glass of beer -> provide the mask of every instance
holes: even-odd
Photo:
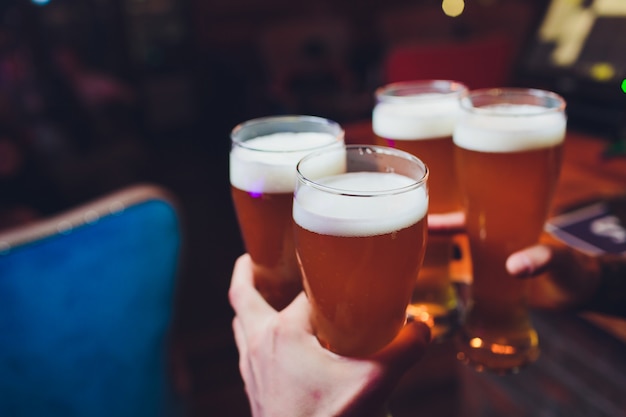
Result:
[[[365,357],[381,349],[395,337],[406,321],[406,310],[423,258],[427,235],[426,215],[428,206],[427,169],[423,162],[411,154],[395,149],[370,145],[350,145],[343,148],[328,149],[305,156],[297,167],[297,181],[293,209],[296,250],[303,277],[304,288],[312,307],[311,320],[316,335],[322,346],[338,354],[354,357]]]
[[[296,165],[301,158],[310,152],[321,149],[342,146],[344,142],[344,131],[338,123],[324,118],[300,115],[266,117],[249,120],[235,127],[231,133],[232,145],[230,155],[230,178],[232,198],[244,244],[253,261],[255,286],[271,306],[278,310],[287,306],[302,289],[302,281],[295,255],[293,240],[292,201],[296,180]]]
[[[455,153],[460,185],[465,202],[466,223],[473,268],[472,298],[460,332],[460,358],[478,369],[487,369],[502,373],[516,371],[522,366],[535,360],[539,354],[539,342],[526,305],[526,283],[507,274],[505,266],[506,258],[514,252],[538,242],[547,218],[551,201],[559,176],[566,127],[565,102],[558,94],[541,90],[507,88],[472,91],[461,100],[461,116],[454,132]]]
[[[376,102],[372,117],[372,125],[377,144],[400,149],[409,152],[423,160],[429,167],[429,213],[442,214],[461,211],[462,207],[456,176],[452,135],[460,112],[459,104],[461,96],[467,92],[467,87],[459,82],[444,80],[417,80],[389,84],[378,89],[375,94]],[[430,233],[425,258],[407,313],[413,319],[424,321],[431,326],[433,338],[444,338],[458,325],[458,301],[450,276],[450,262],[454,251],[453,236]]]

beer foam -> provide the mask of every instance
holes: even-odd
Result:
[[[230,181],[232,185],[242,190],[257,193],[267,192],[274,193],[286,193],[293,192],[296,182],[296,166],[300,159],[315,150],[335,144],[338,146],[342,144],[336,137],[330,134],[318,132],[280,132],[247,140],[243,146],[234,145],[230,153]]]
[[[407,187],[416,183],[411,178],[393,173],[371,172],[353,172],[324,178],[317,182],[338,191],[334,193],[324,192],[309,186],[299,187],[294,198],[293,213],[294,221],[303,228],[317,233],[338,236],[373,236],[392,232],[411,226],[426,216],[428,205],[428,197],[424,186],[418,187],[404,192],[387,195],[368,196],[367,192],[381,193],[385,190]]]
[[[563,142],[566,129],[566,115],[561,112],[546,112],[544,107],[529,105],[498,105],[476,109],[472,112],[462,112],[461,118],[454,132],[453,139],[455,144],[460,147],[471,150],[485,152],[515,152],[555,146]]]
[[[407,140],[428,139],[447,136],[451,136],[458,118],[460,108],[457,96],[452,97],[439,94],[424,94],[416,97],[398,97],[391,101],[378,103],[374,108],[372,116],[372,124],[374,133],[383,138],[399,140]]]

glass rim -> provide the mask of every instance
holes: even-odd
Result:
[[[297,180],[303,184],[324,192],[347,197],[378,197],[394,195],[405,193],[421,187],[425,187],[429,174],[428,166],[419,158],[412,154],[398,149],[384,146],[364,144],[349,144],[342,147],[329,148],[310,153],[302,158],[296,166],[296,172]],[[344,151],[347,153],[351,151],[356,151],[395,156],[418,164],[424,171],[419,179],[408,177],[412,180],[411,184],[400,187],[383,190],[361,191],[348,190],[325,185],[308,178],[301,172],[302,164],[309,160],[330,152]]]
[[[308,115],[279,115],[265,116],[246,120],[236,125],[230,132],[231,144],[254,152],[281,153],[288,154],[291,153],[298,153],[322,149],[332,144],[342,143],[344,141],[345,131],[339,123],[333,120],[323,117]],[[247,145],[246,141],[264,135],[258,135],[245,139],[237,138],[244,129],[271,123],[295,124],[300,122],[307,122],[313,124],[317,124],[329,127],[330,130],[336,130],[336,132],[321,132],[309,130],[276,130],[274,133],[286,132],[291,133],[301,132],[306,133],[308,132],[328,134],[334,136],[335,140],[326,144],[302,148],[283,150],[270,150]]]
[[[504,87],[502,88],[485,88],[467,91],[461,98],[460,103],[460,108],[469,113],[494,117],[523,117],[544,116],[548,114],[565,112],[566,102],[562,96],[552,91],[534,88],[512,87]],[[514,100],[506,101],[503,98],[508,97],[518,99],[522,97],[533,97],[537,99],[552,100],[556,105],[552,107],[535,105],[544,109],[544,111],[533,113],[504,113],[480,106],[475,106],[472,100],[479,97],[499,99],[501,101],[495,100],[492,104],[530,104],[528,103],[518,103]]]
[[[375,97],[378,102],[400,103],[410,101],[441,99],[448,99],[451,97],[461,97],[470,90],[464,83],[455,80],[435,79],[426,79],[422,80],[413,80],[394,82],[378,87],[375,91]],[[397,95],[396,92],[406,92],[406,94]]]

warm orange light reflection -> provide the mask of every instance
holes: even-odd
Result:
[[[483,346],[483,342],[482,339],[478,338],[472,338],[469,342],[470,346],[473,348],[479,348]]]
[[[493,353],[498,354],[506,354],[504,355],[514,354],[516,351],[515,347],[508,345],[504,345],[493,343],[490,347],[490,349]]]
[[[517,353],[515,347],[509,345],[505,345],[496,343],[491,344],[487,345],[489,349],[492,353],[499,354],[508,355]],[[481,338],[475,337],[470,340],[469,344],[471,347],[476,349],[486,347],[484,342]]]
[[[422,322],[429,326],[432,330],[435,324],[434,317],[425,310],[422,306],[416,305],[409,305],[407,308],[407,313],[413,320]]]

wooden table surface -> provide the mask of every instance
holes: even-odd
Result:
[[[517,374],[502,376],[477,372],[459,362],[453,342],[447,341],[431,345],[425,357],[409,370],[393,394],[391,408],[394,417],[423,416],[435,417],[442,416],[460,417],[489,416],[605,416],[626,417],[626,321],[602,317],[588,318],[573,314],[550,314],[537,312],[533,318],[539,334],[542,352],[538,360]],[[237,365],[238,359],[229,320],[223,320],[210,333],[193,336],[179,342],[176,347],[178,362],[176,377],[178,385],[184,390],[190,416],[211,416],[248,417],[250,413]],[[584,202],[626,194],[626,156],[605,159],[602,155],[609,142],[587,134],[569,131],[566,139],[563,167],[553,206],[553,215]],[[365,122],[346,126],[346,141],[350,143],[371,143],[371,125]]]

